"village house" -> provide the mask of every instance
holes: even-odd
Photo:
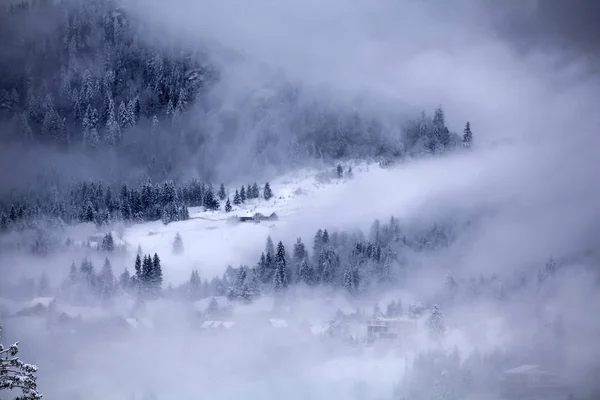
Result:
[[[265,216],[264,214],[260,213],[255,213],[254,215],[238,216],[238,221],[241,222],[252,222],[259,223],[262,221],[276,221],[279,219],[276,213],[274,212],[269,215],[270,216]]]
[[[381,340],[401,340],[406,338],[415,333],[416,328],[415,322],[410,320],[395,318],[391,318],[377,317],[377,318],[366,321],[367,327],[367,338],[368,342],[373,342]]]

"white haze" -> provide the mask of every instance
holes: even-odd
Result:
[[[488,28],[485,8],[478,2],[294,0],[288,1],[124,0],[124,6],[157,27],[185,38],[190,43],[223,48],[221,63],[225,69],[221,97],[231,104],[279,73],[306,86],[329,92],[335,101],[349,106],[397,108],[399,113],[416,112],[443,104],[451,130],[461,132],[465,121],[471,120],[476,142],[475,152],[430,160],[410,161],[391,170],[374,170],[336,188],[307,214],[294,214],[273,237],[289,244],[299,235],[308,243],[317,228],[367,228],[374,218],[387,219],[391,213],[405,220],[428,216],[481,214],[486,217],[469,236],[448,250],[444,259],[426,261],[441,268],[473,273],[511,270],[530,265],[541,266],[549,256],[565,257],[598,245],[597,223],[600,210],[600,179],[596,171],[599,145],[598,83],[577,60],[560,63],[560,54],[532,53],[519,57]],[[113,393],[152,389],[161,400],[171,398],[252,399],[313,399],[350,398],[358,381],[369,384],[369,399],[389,398],[394,380],[400,377],[404,367],[403,357],[348,356],[332,355],[316,344],[304,348],[296,336],[285,337],[282,349],[259,328],[244,337],[235,333],[230,337],[217,339],[191,333],[183,321],[174,319],[168,330],[125,344],[59,343],[49,352],[50,340],[28,341],[42,368],[40,384],[50,393],[87,389],[90,398],[125,399]],[[585,305],[592,290],[582,283],[589,275],[572,279],[554,301],[556,308],[576,309]],[[242,254],[249,254],[265,238],[259,237],[235,246]],[[478,344],[477,335],[453,344]],[[598,324],[586,320],[585,328],[597,332]],[[418,287],[438,286],[443,275],[436,282],[421,282]],[[61,368],[52,368],[62,351],[66,361],[60,361]],[[574,314],[571,319],[575,324],[582,316]],[[68,263],[55,266],[66,271]],[[353,103],[357,97],[367,101]]]

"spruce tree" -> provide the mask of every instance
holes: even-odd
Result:
[[[229,198],[228,197],[226,203],[225,208],[225,212],[227,212],[228,213],[232,211],[232,206]]]
[[[428,321],[428,325],[431,335],[436,338],[439,338],[445,331],[444,316],[436,304],[433,308],[432,313]]]
[[[463,147],[468,148],[466,149],[471,148],[473,139],[470,124],[470,122],[467,122],[464,131],[462,141]]]
[[[159,257],[158,257],[157,253],[155,253],[152,260],[152,275],[151,279],[152,293],[153,297],[156,298],[160,296],[162,289],[163,280],[163,276],[162,269]]]
[[[252,198],[256,198],[256,199],[260,197],[260,193],[259,188],[256,182],[252,185]]]
[[[124,292],[128,292],[131,286],[132,279],[129,272],[127,267],[119,277],[119,285],[120,289]]]
[[[236,205],[240,205],[242,201],[238,190],[236,189],[234,196],[233,204],[234,203]]]
[[[226,194],[225,188],[223,183],[221,183],[218,194],[219,199],[222,201],[227,197]]]
[[[100,293],[101,299],[107,299],[111,298],[114,292],[115,279],[113,274],[111,265],[109,260],[105,257],[105,262],[98,278],[98,282]]]
[[[271,256],[272,259],[275,255],[275,248],[271,237],[270,234],[267,238],[265,248],[265,252],[267,256]]]
[[[111,232],[108,232],[104,237],[102,241],[101,248],[103,251],[108,252],[112,252],[114,249],[114,240]]]
[[[358,268],[353,264],[349,263],[346,268],[343,279],[343,285],[350,294],[355,295],[359,294],[358,293],[360,280],[358,272]]]
[[[175,238],[173,242],[172,250],[174,254],[180,255],[184,252],[184,248],[182,238],[179,232],[177,232]]]
[[[293,259],[295,264],[298,265],[302,262],[302,260],[306,258],[307,255],[305,246],[301,239],[302,238],[297,238],[297,240],[294,246],[293,253]]]
[[[338,180],[339,179],[343,178],[343,168],[341,164],[338,164],[336,171],[337,175]]]
[[[285,249],[281,241],[277,245],[277,253],[275,257],[275,269],[273,277],[273,289],[276,293],[281,292],[287,288],[288,284],[287,263],[286,258]]]
[[[299,282],[308,285],[312,285],[314,281],[314,272],[307,258],[304,258],[301,262],[298,271],[298,278]]]
[[[253,194],[252,189],[250,184],[248,184],[246,190],[246,195],[247,199],[251,199],[255,198]]]
[[[5,348],[1,343],[0,346],[0,391],[5,390],[11,391],[16,390],[20,391],[21,395],[16,398],[16,400],[41,400],[42,396],[37,390],[37,382],[36,372],[39,370],[37,366],[25,363],[18,358],[19,343],[17,342]],[[0,335],[2,332],[2,328],[0,325]]]
[[[188,284],[189,290],[188,297],[193,301],[197,300],[201,298],[202,287],[202,283],[199,274],[198,270],[193,270],[191,274],[190,279]]]
[[[247,198],[246,193],[244,186],[242,186],[239,193],[241,202],[245,202]]]
[[[265,200],[270,200],[273,196],[273,195],[269,182],[266,182],[263,191],[263,195]]]

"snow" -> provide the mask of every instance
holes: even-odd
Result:
[[[224,321],[226,322],[222,322],[224,323],[222,324],[224,328],[228,329],[232,328],[235,324],[235,322],[231,321]]]
[[[506,371],[503,373],[510,374],[519,374],[531,372],[540,369],[540,365],[522,365],[520,366]]]
[[[287,321],[280,319],[270,318],[272,319],[269,319],[270,324],[275,328],[279,329],[282,328],[287,328],[288,326]]]
[[[202,279],[210,279],[216,275],[221,275],[228,265],[253,264],[257,261],[264,246],[267,236],[271,235],[274,241],[283,240],[285,245],[291,245],[299,233],[306,242],[312,240],[313,233],[320,227],[320,222],[310,214],[322,210],[322,204],[331,205],[329,198],[335,198],[346,180],[333,180],[327,184],[319,182],[318,175],[323,170],[305,169],[284,176],[270,182],[274,197],[267,202],[264,198],[247,200],[243,205],[233,206],[232,212],[216,211],[205,211],[201,208],[195,207],[189,209],[190,217],[188,221],[173,222],[165,226],[161,221],[136,224],[126,227],[123,232],[122,243],[126,243],[134,250],[140,245],[144,253],[157,253],[161,256],[165,281],[178,284],[187,280],[192,270],[198,268]],[[257,212],[269,217],[274,212],[280,220],[255,223],[239,223],[231,220],[238,216],[254,216]],[[183,255],[172,254],[172,242],[177,232],[181,234],[185,250]],[[361,167],[353,166],[355,178],[361,173]],[[226,188],[230,193],[236,189],[232,185]],[[131,265],[135,255],[131,254]],[[326,167],[333,171],[334,166]],[[115,233],[115,241],[119,238]]]
[[[330,326],[327,324],[324,324],[320,325],[312,325],[310,328],[311,333],[316,336],[321,336],[326,334],[329,330]]]
[[[45,308],[47,308],[51,306],[56,300],[54,297],[40,297],[32,300],[29,306],[30,307],[35,307],[39,305],[40,305]]]

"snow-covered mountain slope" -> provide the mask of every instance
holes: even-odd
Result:
[[[125,229],[122,239],[130,245],[133,252],[140,245],[144,253],[158,253],[163,260],[165,279],[175,284],[188,279],[192,269],[198,269],[205,279],[223,273],[228,265],[237,266],[241,264],[253,265],[257,261],[269,235],[276,241],[283,240],[285,245],[291,245],[295,240],[294,231],[309,243],[316,230],[322,227],[319,222],[310,218],[310,214],[318,210],[323,211],[329,204],[328,198],[336,195],[348,183],[348,179],[335,177],[335,168],[331,167],[325,170],[305,169],[285,175],[269,183],[275,196],[267,202],[264,198],[248,200],[239,206],[233,205],[233,211],[225,213],[223,201],[219,211],[206,211],[202,208],[190,208],[190,219],[165,225],[160,221],[133,225]],[[256,212],[267,216],[275,212],[279,218],[275,221],[247,222],[237,222],[235,217],[246,216],[253,216]],[[178,231],[181,235],[184,245],[184,253],[178,256],[172,253],[172,243]],[[380,169],[377,165],[353,166],[354,179],[369,173],[373,169]],[[232,199],[235,188],[229,188],[229,195]]]

